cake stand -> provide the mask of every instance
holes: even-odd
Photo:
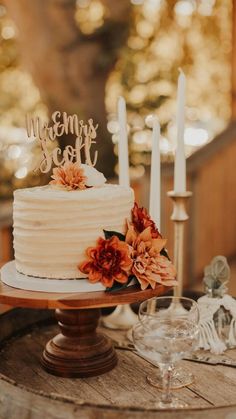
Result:
[[[155,290],[149,289],[143,291],[137,286],[131,286],[122,291],[110,292],[101,291],[85,293],[52,293],[32,291],[28,291],[14,288],[0,282],[0,303],[6,304],[17,307],[24,307],[38,309],[55,309],[56,318],[61,332],[47,343],[42,356],[42,366],[48,372],[55,375],[65,377],[81,377],[96,376],[108,372],[116,366],[117,362],[117,356],[110,340],[106,337],[96,331],[99,320],[101,308],[114,306],[120,304],[129,304],[142,301],[163,294],[170,289],[159,284]]]

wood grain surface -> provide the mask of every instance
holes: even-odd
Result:
[[[163,419],[201,418],[214,419],[234,419],[236,411],[236,369],[224,366],[212,366],[183,361],[183,365],[185,369],[194,373],[195,381],[189,388],[178,390],[175,395],[189,403],[189,409],[180,411],[157,411],[155,404],[160,398],[160,391],[150,386],[146,380],[147,374],[155,375],[156,371],[155,367],[132,352],[127,350],[117,350],[118,356],[118,366],[103,376],[78,379],[59,378],[48,374],[40,367],[40,357],[45,344],[57,332],[57,326],[50,323],[50,312],[42,310],[17,309],[0,316],[0,330],[11,330],[11,333],[4,333],[4,342],[1,347],[0,368],[0,419],[30,418],[40,419],[44,416],[48,419],[96,419],[117,419],[123,417],[127,419],[153,419],[157,417]],[[103,329],[111,338],[124,342],[125,338],[124,332],[118,331],[110,331]],[[232,359],[236,359],[236,350],[230,350],[225,355]],[[32,327],[27,329],[27,325]]]

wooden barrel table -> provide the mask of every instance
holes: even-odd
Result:
[[[85,419],[117,419],[121,417],[131,419],[153,419],[157,417],[164,419],[181,418],[236,419],[236,368],[221,366],[211,366],[183,360],[184,367],[195,374],[195,382],[188,388],[180,389],[177,393],[178,397],[189,403],[190,408],[186,410],[164,411],[156,411],[155,404],[160,398],[160,392],[155,388],[150,386],[146,380],[147,374],[155,374],[156,368],[130,350],[117,349],[118,357],[118,365],[111,371],[101,376],[75,379],[58,377],[49,374],[41,368],[40,363],[41,354],[46,342],[56,333],[57,328],[52,310],[37,310],[22,308],[17,308],[4,313],[0,317],[0,340],[1,344],[0,363],[0,419],[24,419],[29,418],[40,419],[44,417],[48,419],[72,419],[76,418]],[[117,341],[123,342],[125,336],[123,331],[105,330],[101,331]],[[226,353],[229,358],[236,359],[236,350],[231,350]]]

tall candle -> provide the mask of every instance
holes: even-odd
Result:
[[[185,99],[186,79],[184,74],[182,70],[180,70],[180,74],[178,80],[177,105],[177,145],[175,157],[174,178],[174,191],[177,193],[182,193],[186,191],[186,161],[185,157],[184,136],[185,109]]]
[[[161,184],[160,179],[161,181],[160,166],[160,125],[156,116],[153,120],[152,142],[151,165],[150,195],[149,212],[151,217],[155,223],[160,231],[161,217],[161,213],[160,215],[161,207]]]
[[[126,104],[123,97],[119,97],[118,102],[118,113],[119,131],[118,154],[119,176],[119,185],[128,187],[130,185],[129,172],[129,159],[128,146],[127,123]]]

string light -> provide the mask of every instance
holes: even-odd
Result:
[[[162,127],[162,134],[160,147],[163,158],[169,160],[174,153],[176,138],[176,128],[174,118],[176,114],[176,91],[177,69],[180,65],[186,73],[187,81],[186,129],[185,134],[186,154],[190,154],[200,147],[213,139],[215,135],[223,129],[229,121],[231,112],[230,59],[230,54],[232,42],[231,36],[232,8],[231,0],[220,2],[213,0],[177,0],[173,2],[162,0],[146,0],[139,3],[139,7],[133,7],[134,17],[126,47],[107,85],[107,93],[106,104],[109,113],[114,111],[118,92],[126,98],[128,115],[131,129],[129,138],[130,148],[130,159],[134,165],[147,164],[147,157],[146,153],[150,148],[150,138],[148,134],[152,128],[152,114],[156,113]],[[136,115],[143,120],[143,125],[137,124],[131,124]]]
[[[153,126],[153,122],[155,115],[153,114],[149,114],[151,115],[147,115],[145,119],[145,123],[147,127],[152,128]]]
[[[119,124],[117,120],[110,120],[112,121],[108,121],[107,126],[108,131],[112,134],[115,134],[119,132]]]
[[[181,0],[176,2],[174,9],[176,11],[174,12],[181,15],[188,16],[192,15],[192,14],[195,10],[196,9],[196,5],[195,1],[191,0]]]
[[[107,129],[111,134],[115,149],[117,145],[119,130],[115,114],[118,95],[123,95],[127,101],[129,142],[130,146],[130,160],[140,173],[144,171],[144,165],[149,164],[151,143],[152,113],[156,113],[162,126],[162,136],[160,142],[160,148],[165,160],[173,156],[176,136],[174,116],[176,112],[176,83],[178,65],[184,69],[188,80],[185,139],[186,148],[189,154],[211,140],[217,132],[223,129],[230,117],[231,102],[230,91],[230,69],[232,6],[232,1],[217,2],[213,0],[178,0],[171,2],[164,0],[130,0],[133,5],[133,16],[129,29],[130,33],[125,46],[106,86],[106,103],[108,114]],[[16,42],[17,33],[14,25],[7,15],[5,6],[0,4],[0,38],[1,42],[0,73],[1,97],[0,109],[1,115],[0,140],[0,177],[15,182],[25,182],[30,174],[29,161],[38,154],[33,142],[25,139],[25,131],[21,127],[25,126],[25,113],[30,110],[41,116],[46,117],[46,108],[41,101],[39,91],[35,86],[29,73],[23,71],[19,65],[19,53]],[[107,9],[100,0],[77,0],[76,7],[75,20],[81,32],[85,34],[92,34],[103,25],[107,14]]]
[[[142,5],[144,2],[144,0],[131,0],[131,3],[134,5]]]
[[[26,177],[28,172],[27,167],[22,167],[18,169],[15,173],[15,177],[18,179],[22,179]]]
[[[10,159],[15,159],[19,158],[22,152],[21,148],[19,146],[15,145],[10,145],[12,146],[9,146],[7,154]]]
[[[15,30],[13,26],[7,25],[9,26],[4,26],[2,29],[1,36],[2,34],[2,38],[6,40],[14,38],[15,34]]]
[[[166,137],[161,137],[160,142],[160,149],[161,153],[166,154],[170,153],[172,150],[171,151],[171,147],[170,143]]]
[[[207,130],[202,128],[198,128],[190,127],[185,129],[184,138],[185,144],[188,145],[195,147],[199,147],[202,146],[207,143],[209,139],[209,135]]]

